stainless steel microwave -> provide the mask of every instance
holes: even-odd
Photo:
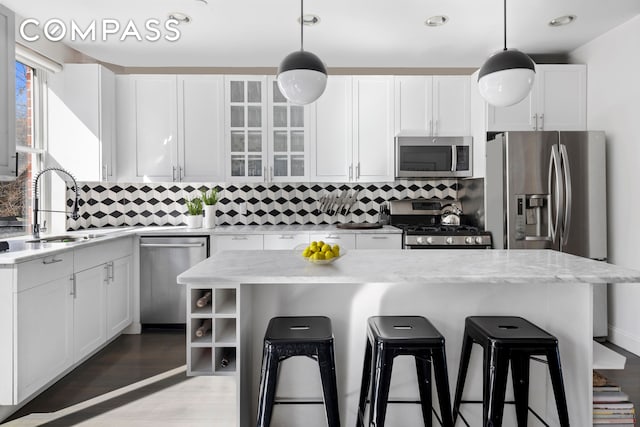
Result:
[[[442,177],[472,177],[472,137],[439,137],[417,136],[396,136],[395,140],[396,144],[395,156],[396,160],[395,178],[419,178]]]

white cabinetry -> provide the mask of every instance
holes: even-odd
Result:
[[[106,339],[109,340],[130,325],[133,319],[132,294],[132,256],[128,255],[109,262],[107,265],[106,296]]]
[[[309,175],[308,170],[308,157],[310,112],[309,107],[293,105],[286,100],[279,90],[275,78],[263,76],[238,76],[225,76],[225,143],[228,168],[227,180],[238,182],[250,182],[307,180]]]
[[[237,234],[235,235],[219,235],[213,236],[211,246],[212,244],[212,251],[227,250],[261,250],[264,248],[263,243],[263,234]]]
[[[289,233],[285,234],[264,234],[264,250],[286,250],[293,249],[302,244],[309,245],[309,233]]]
[[[577,64],[567,65],[554,65],[537,65],[534,86],[528,97],[519,103],[509,107],[499,107],[487,106],[487,127],[489,131],[517,131],[540,130],[586,130],[586,66]]]
[[[115,178],[115,74],[99,64],[67,64],[61,72],[50,75],[47,82],[48,92],[47,96],[48,108],[48,151],[59,164],[73,173],[76,179],[84,181],[107,181]]]
[[[334,182],[356,181],[367,182],[394,181],[393,160],[394,106],[394,93],[393,78],[389,76],[330,76],[326,91],[315,104],[315,119],[311,149],[311,181]]]
[[[355,235],[356,239],[356,249],[402,249],[402,234],[380,233],[359,233]]]
[[[106,295],[105,282],[106,278],[105,265],[100,265],[75,274],[73,291],[74,335],[74,361],[80,361],[105,342],[106,338],[105,299]]]
[[[395,81],[395,133],[436,136],[465,136],[470,134],[470,84],[468,76],[396,76]]]
[[[143,181],[148,182],[221,180],[224,175],[222,135],[223,123],[223,111],[222,76],[131,75],[117,77],[118,164],[122,166],[119,176],[122,180]]]
[[[2,102],[0,105],[0,176],[15,176],[16,172],[15,151],[16,148],[15,139],[15,89],[15,22],[14,13],[6,7],[0,5],[0,99]]]

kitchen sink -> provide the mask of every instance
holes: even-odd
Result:
[[[25,243],[69,243],[88,240],[96,238],[103,237],[105,234],[88,234],[86,235],[74,235],[76,236],[69,235],[51,236],[43,237],[39,239],[34,239],[25,241]]]

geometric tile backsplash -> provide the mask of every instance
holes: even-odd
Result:
[[[219,199],[216,205],[216,225],[328,224],[343,222],[377,222],[380,204],[393,200],[415,198],[457,199],[458,181],[454,179],[437,180],[399,180],[392,183],[299,183],[241,184],[219,183],[131,183],[79,182],[79,220],[67,219],[67,230],[118,226],[184,225],[185,199],[200,196],[202,190],[217,188]],[[326,194],[339,194],[342,190],[359,191],[357,201],[347,215],[337,214],[333,216],[319,211],[319,199]],[[73,206],[73,192],[69,189],[67,193],[67,206]]]

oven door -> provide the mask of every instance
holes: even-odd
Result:
[[[444,137],[438,138],[416,137],[396,137],[396,178],[452,177],[467,177],[472,175],[472,154],[471,137]]]

